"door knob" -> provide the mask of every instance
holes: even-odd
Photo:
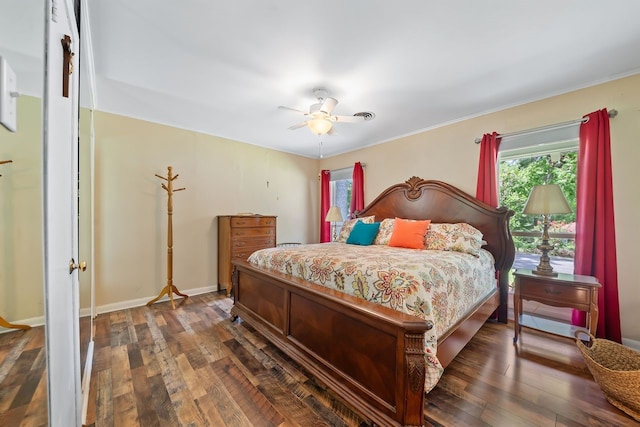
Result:
[[[82,261],[77,264],[76,264],[74,259],[72,258],[70,262],[69,263],[69,274],[70,274],[76,269],[80,269],[81,271],[85,271],[87,267],[87,263],[84,261]]]

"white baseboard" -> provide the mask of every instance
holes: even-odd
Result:
[[[156,297],[155,295],[148,297],[108,304],[96,307],[96,314],[101,314],[126,309],[143,306]],[[217,285],[213,286],[210,286],[185,290],[179,290],[183,293],[191,296],[205,293],[218,291]],[[170,300],[168,296],[163,296],[158,302],[168,301]],[[183,298],[174,294],[174,300],[182,299]],[[90,314],[88,309],[86,309],[88,315]],[[83,314],[83,310],[81,310],[81,317]]]
[[[96,314],[100,314],[125,309],[143,306],[149,301],[156,297],[154,296],[108,304],[96,307]],[[44,326],[44,316],[39,316],[37,317],[29,318],[16,321],[12,320],[11,323],[31,326],[31,327]],[[205,293],[218,291],[217,285],[185,290],[181,290],[181,292],[190,295],[197,295]],[[80,317],[90,316],[91,312],[90,308],[80,308]],[[17,329],[7,329],[0,327],[0,334],[15,331]],[[169,301],[169,297],[165,296],[157,302]],[[174,300],[183,299],[181,297],[174,295]]]
[[[630,348],[640,351],[640,341],[623,338],[622,339],[622,344]]]
[[[44,316],[38,316],[40,317],[36,317],[25,319],[20,320],[16,321],[12,320],[9,322],[13,324],[27,325],[32,327],[43,326],[44,324]],[[3,333],[9,332],[16,331],[16,329],[7,329],[0,327],[0,334]]]

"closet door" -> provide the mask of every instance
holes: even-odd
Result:
[[[46,340],[49,425],[53,427],[81,426],[81,392],[79,339],[78,256],[78,199],[77,195],[78,157],[78,70],[73,70],[73,53],[78,54],[79,40],[73,4],[73,0],[46,0],[45,21],[45,67],[43,109],[43,237],[44,259],[45,325]]]

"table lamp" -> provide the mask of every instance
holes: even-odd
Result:
[[[333,231],[333,236],[332,241],[335,241],[337,237],[336,228],[336,222],[342,222],[343,220],[339,207],[334,205],[335,206],[331,206],[324,220],[332,223]]]
[[[557,276],[557,273],[553,271],[548,254],[555,247],[549,243],[549,235],[548,231],[551,214],[564,214],[571,213],[572,211],[560,187],[556,184],[534,185],[522,213],[529,215],[542,215],[543,219],[543,224],[542,243],[536,247],[542,252],[539,264],[536,269],[532,271],[535,274],[547,276]]]

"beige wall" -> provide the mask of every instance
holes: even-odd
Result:
[[[41,99],[23,95],[17,99],[17,115],[18,121],[17,132],[13,133],[0,126],[0,160],[13,159],[13,163],[0,165],[0,257],[1,261],[0,276],[0,316],[11,322],[34,324],[40,324],[44,321],[42,239],[42,146]],[[80,210],[83,214],[90,211],[90,194],[87,189],[88,181],[82,179],[89,176],[88,150],[81,153],[81,191]],[[90,247],[88,214],[80,217],[80,259],[90,261],[89,252]],[[80,305],[86,313],[90,304],[90,282],[88,273],[84,273],[79,276],[80,280]],[[81,120],[81,146],[85,147],[85,140],[88,136],[88,122],[84,111]]]
[[[640,75],[630,77],[460,122],[339,156],[321,160],[321,169],[334,169],[351,165],[356,161],[365,162],[365,203],[369,202],[385,188],[415,175],[425,179],[436,179],[451,183],[470,193],[475,194],[479,146],[473,142],[484,133],[495,131],[506,133],[575,119],[593,111],[603,108],[618,110],[618,116],[611,121],[611,140],[619,283],[619,297],[621,308],[622,333],[624,338],[639,341],[640,337],[640,282],[635,268],[637,245],[640,240],[640,231],[635,217],[640,210],[640,192],[637,187],[640,174]]]
[[[88,262],[88,270],[80,275],[80,306],[83,314],[87,314],[90,306],[90,277],[95,268],[95,299],[98,312],[149,300],[159,294],[167,280],[167,196],[156,173],[165,176],[169,165],[180,175],[174,184],[187,189],[174,195],[174,251],[173,280],[181,291],[198,290],[217,287],[217,240],[216,215],[251,212],[278,215],[277,242],[311,242],[317,239],[318,161],[224,139],[106,113],[95,112],[95,262],[91,257],[91,114],[86,110],[80,110],[80,259]],[[12,159],[13,163],[0,166],[0,287],[0,316],[11,322],[42,324],[44,314],[42,276],[42,192],[41,99],[23,96],[18,99],[18,132],[12,133],[0,126],[0,160]]]
[[[42,206],[42,162],[42,146],[41,103],[40,99],[21,95],[17,100],[17,133],[10,132],[0,125],[0,160],[12,160],[13,163],[0,165],[0,244],[0,316],[13,323],[42,317],[44,312],[43,295],[42,222],[41,218]]]
[[[42,239],[42,134],[41,99],[23,95],[17,99],[17,132],[13,133],[0,126],[0,160],[14,160],[11,164],[0,165],[0,259],[0,315],[8,321],[35,325],[44,322]],[[80,217],[80,259],[89,261],[91,267],[89,222],[90,194],[88,190],[90,167],[88,147],[88,115],[83,110],[80,125],[81,150]],[[87,314],[90,306],[90,278],[88,272],[80,274],[80,306]]]
[[[640,194],[635,187],[639,174],[636,170],[640,160],[640,74],[631,77],[464,121],[346,154],[318,161],[211,136],[102,112],[95,112],[96,156],[96,216],[95,220],[96,260],[89,258],[89,124],[87,111],[81,113],[81,243],[81,259],[86,259],[96,275],[96,305],[103,310],[154,298],[166,283],[166,194],[154,174],[165,175],[170,164],[179,175],[176,186],[188,188],[174,196],[174,282],[181,291],[198,290],[217,285],[217,243],[216,215],[250,211],[278,216],[278,241],[312,242],[317,240],[318,170],[347,167],[358,161],[365,162],[365,201],[370,201],[389,185],[404,181],[412,175],[449,182],[472,194],[475,190],[479,146],[473,143],[474,139],[489,131],[509,132],[573,119],[600,108],[615,108],[620,113],[611,123],[614,190],[617,232],[619,282],[623,338],[640,341],[640,294],[634,268],[635,242],[640,241],[640,233],[633,218],[640,207]],[[11,133],[0,127],[0,159],[12,159],[14,163],[0,166],[0,260],[0,315],[13,322],[43,316],[41,241],[41,120],[39,99],[23,96],[18,99],[18,133]],[[88,307],[88,270],[81,278],[81,307]]]
[[[154,175],[166,176],[168,165],[180,176],[174,183],[175,188],[186,187],[185,191],[175,193],[173,197],[173,280],[178,289],[185,291],[217,285],[217,216],[244,212],[277,215],[277,242],[310,242],[316,238],[315,213],[317,209],[317,187],[318,161],[224,139],[116,115],[98,112],[95,116],[96,150],[96,201],[95,236],[96,306],[117,307],[119,302],[154,298],[166,284],[167,240],[167,194],[161,187],[162,181]]]

